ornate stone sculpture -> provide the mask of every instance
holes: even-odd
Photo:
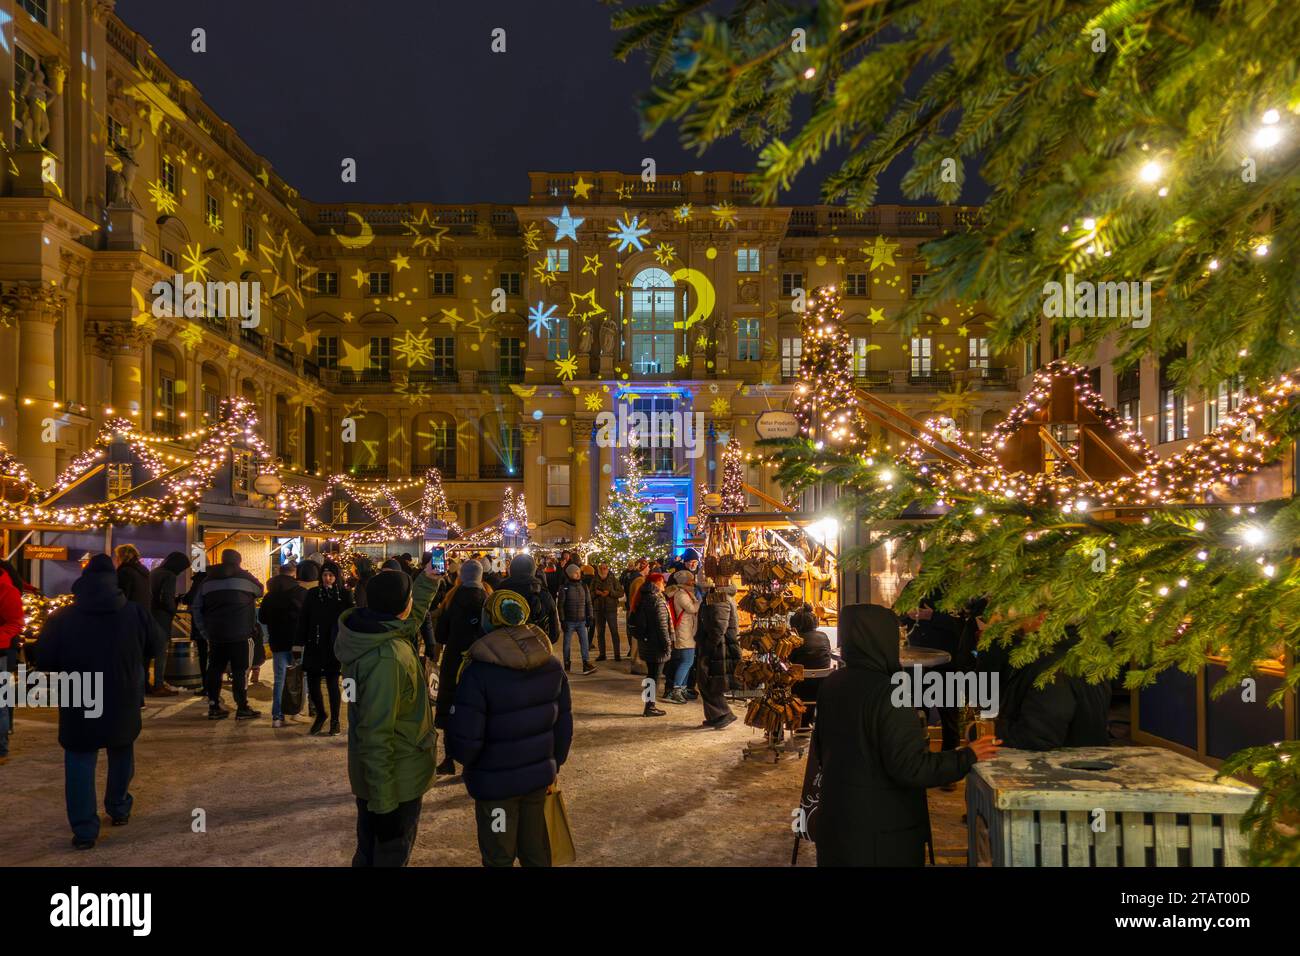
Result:
[[[617,358],[615,347],[616,325],[616,319],[612,315],[601,323],[600,332],[600,356],[612,359]]]
[[[19,96],[19,121],[22,127],[22,145],[32,149],[43,148],[50,132],[50,126],[47,114],[47,102],[49,90],[45,82],[45,74],[38,64],[35,69],[27,76]]]
[[[109,188],[108,204],[113,207],[132,207],[134,203],[132,192],[133,183],[139,167],[134,154],[144,141],[144,136],[142,128],[132,136],[128,142],[114,142],[112,146],[121,163],[120,170],[109,169],[108,189]]]
[[[593,341],[593,337],[592,320],[583,321],[579,333],[577,348],[578,354],[586,355],[590,353]]]

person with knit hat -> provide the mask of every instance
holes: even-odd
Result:
[[[93,709],[89,700],[60,701],[58,740],[64,751],[66,813],[73,832],[73,845],[80,850],[94,848],[101,827],[95,791],[96,766],[100,749],[108,752],[108,771],[104,805],[115,827],[127,824],[134,804],[128,789],[134,770],[134,742],[140,734],[144,686],[144,662],[154,626],[147,609],[127,599],[119,589],[113,560],[106,554],[92,556],[80,577],[72,584],[73,604],[52,612],[39,635],[37,667],[48,674],[97,675],[96,698]]]
[[[193,624],[210,644],[210,659],[206,676],[209,700],[209,719],[223,719],[230,713],[221,707],[221,682],[223,673],[229,667],[232,679],[232,692],[237,705],[236,720],[260,717],[260,712],[248,707],[245,681],[253,656],[253,641],[262,639],[255,606],[263,594],[263,586],[254,576],[241,567],[241,554],[235,549],[224,549],[219,564],[211,566],[191,605]]]
[[[537,574],[536,561],[530,553],[518,553],[510,560],[508,576],[499,582],[489,581],[495,589],[512,591],[521,595],[529,602],[529,621],[542,630],[554,646],[560,639],[560,623],[554,599]]]
[[[340,681],[341,664],[334,650],[341,615],[354,606],[352,594],[343,584],[340,567],[332,561],[326,561],[320,568],[318,585],[304,593],[297,642],[303,649],[302,663],[315,716],[308,734],[319,735],[325,725],[326,713],[321,687],[322,680],[327,688],[329,703],[330,736],[340,735],[341,690]]]
[[[442,647],[439,669],[439,683],[435,711],[435,728],[446,730],[448,714],[452,706],[458,674],[463,662],[463,655],[482,634],[482,620],[485,602],[493,590],[483,582],[483,567],[477,560],[469,559],[460,566],[457,582],[444,598],[435,631],[436,642]],[[449,755],[435,768],[438,775],[452,775],[456,772],[454,759]]]
[[[544,631],[529,622],[530,606],[526,596],[506,590],[496,590],[485,604],[485,634],[468,648],[448,718],[447,751],[464,766],[464,783],[475,804],[478,841],[484,867],[512,867],[517,859],[522,866],[550,866],[551,856],[544,812],[544,801],[571,749],[573,725],[569,685]]]
[[[671,617],[673,624],[673,648],[670,660],[665,692],[665,699],[674,704],[685,704],[687,676],[694,662],[696,650],[695,639],[698,623],[699,602],[695,593],[695,580],[693,572],[686,568],[673,573],[672,586],[665,588],[665,599],[671,603]]]
[[[590,627],[594,625],[594,613],[589,589],[581,579],[580,565],[571,563],[565,567],[566,581],[561,587],[557,597],[557,611],[562,622],[564,665],[566,673],[571,671],[570,638],[575,632],[578,637],[584,676],[595,672],[596,668],[590,662]]]
[[[437,573],[431,564],[413,580],[405,572],[384,569],[366,583],[366,607],[346,610],[339,620],[334,650],[352,690],[348,707],[348,774],[358,813],[356,849],[352,860],[354,866],[405,866],[415,841],[423,795],[433,783],[436,756],[436,736],[431,705],[418,654],[419,627],[428,610],[437,587]]]
[[[288,667],[293,656],[293,648],[299,638],[301,613],[308,590],[302,582],[314,582],[319,573],[317,564],[305,561],[290,572],[291,564],[282,564],[279,573],[268,582],[265,595],[258,610],[258,619],[266,628],[271,649],[274,676],[272,702],[272,728],[283,728],[285,723],[282,705],[282,697]]]

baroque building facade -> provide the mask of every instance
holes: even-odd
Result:
[[[705,489],[716,489],[729,438],[752,450],[757,415],[786,406],[799,377],[801,294],[821,284],[842,287],[855,379],[910,415],[948,414],[975,441],[1013,405],[1037,355],[1001,356],[989,350],[986,315],[968,306],[941,310],[903,337],[895,316],[926,278],[916,248],[927,239],[972,224],[975,211],[954,207],[877,206],[861,214],[830,206],[757,206],[738,172],[633,174],[595,170],[530,173],[527,201],[510,204],[322,204],[305,200],[114,13],[112,0],[1,0],[0,78],[16,108],[3,129],[6,162],[0,172],[0,439],[45,487],[113,416],[132,419],[176,462],[183,462],[223,398],[241,396],[254,404],[288,482],[319,486],[330,474],[401,483],[437,466],[460,524],[470,529],[496,517],[507,487],[524,492],[540,541],[588,537],[622,466],[622,448],[598,440],[606,415],[624,409],[689,416],[691,447],[644,448],[649,494],[667,540],[681,542]],[[173,283],[258,284],[256,316],[239,315],[230,302],[157,309],[156,285]],[[747,481],[766,496],[781,497],[767,470],[754,460]]]

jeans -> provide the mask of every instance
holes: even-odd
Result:
[[[614,605],[596,609],[595,614],[595,640],[600,656],[606,656],[606,631],[608,630],[615,660],[620,660],[620,640],[617,623],[618,609],[615,602]]]
[[[293,651],[273,651],[273,668],[274,676],[272,714],[272,719],[283,719],[282,702],[282,694],[285,683],[287,669],[292,661]]]
[[[571,659],[570,652],[570,637],[573,632],[578,633],[579,647],[583,664],[589,663],[590,645],[586,622],[582,621],[573,622],[567,621],[563,624],[564,630],[563,649],[565,662],[569,663]]]
[[[415,842],[423,797],[418,798],[399,804],[394,812],[398,815],[400,830],[397,836],[388,840],[380,840],[375,831],[375,815],[368,810],[364,799],[357,798],[357,846],[352,862],[352,867],[401,867],[406,865]]]
[[[696,649],[692,648],[678,649],[674,654],[676,667],[673,676],[672,684],[674,688],[685,688],[687,676],[694,661]]]
[[[65,793],[67,814],[75,838],[87,840],[96,840],[100,830],[100,819],[96,807],[95,778],[99,750],[86,751],[65,751]],[[134,772],[133,745],[108,748],[108,770],[104,807],[113,819],[128,818],[134,802],[128,788]]]
[[[475,806],[478,839],[483,865],[487,867],[512,867],[516,859],[525,867],[549,867],[551,863],[550,847],[544,812],[544,804],[547,788],[543,787],[535,791],[518,797],[488,801],[476,801]]]

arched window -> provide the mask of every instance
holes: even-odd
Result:
[[[640,272],[632,282],[631,361],[633,371],[640,374],[657,375],[669,375],[674,367],[675,351],[674,312],[674,284],[667,272],[658,268],[649,268]]]

